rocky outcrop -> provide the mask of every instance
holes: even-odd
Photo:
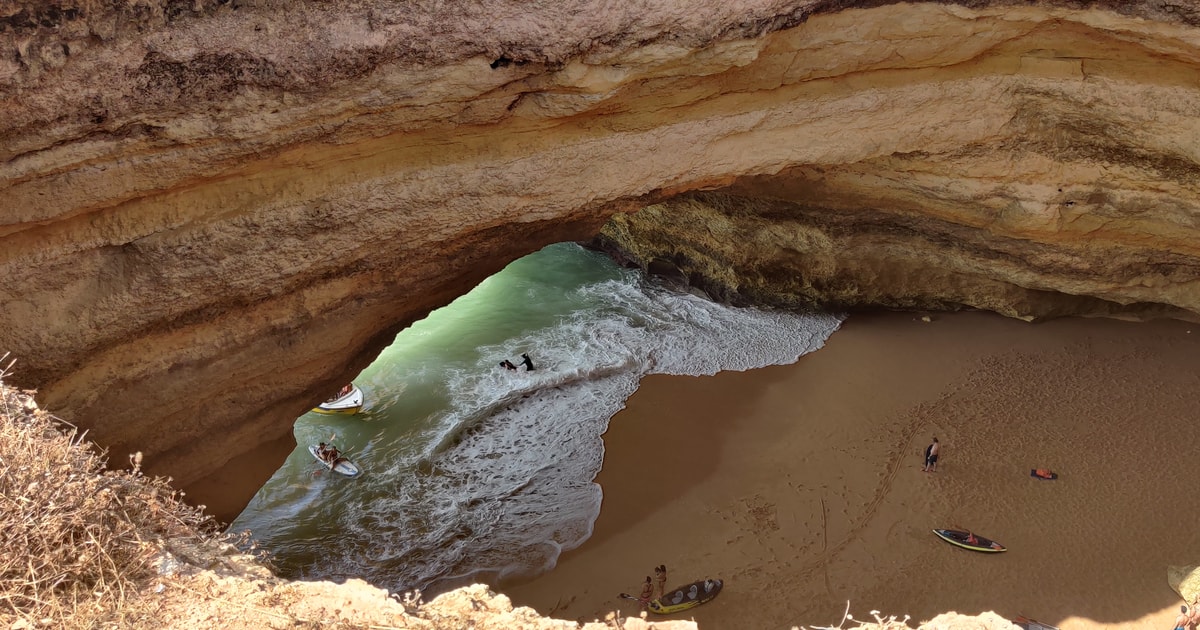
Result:
[[[290,447],[292,419],[367,365],[396,332],[515,259],[553,241],[589,239],[614,214],[656,204],[625,249],[670,262],[724,297],[792,305],[976,306],[1025,317],[1071,312],[1195,313],[1200,86],[1200,12],[1195,3],[1158,1],[895,3],[878,0],[765,0],[642,3],[604,13],[584,2],[298,2],[233,0],[89,2],[19,0],[0,9],[0,324],[0,348],[19,359],[14,377],[122,460],[135,449],[144,452],[147,471],[168,474],[223,517],[235,514]],[[686,235],[667,224],[684,208],[694,208],[704,235]],[[679,233],[678,248],[660,237]]]
[[[1160,250],[1156,243],[1188,239],[1171,220],[1148,216],[1134,203],[1122,205],[1106,197],[1084,222],[1019,220],[1005,226],[1005,209],[988,208],[993,198],[971,195],[952,202],[976,216],[933,217],[905,204],[894,189],[870,190],[870,186],[837,189],[842,172],[795,170],[767,178],[749,178],[719,192],[691,192],[651,206],[635,214],[614,216],[593,245],[629,264],[717,300],[737,305],[764,305],[786,309],[848,311],[877,308],[932,310],[983,309],[1026,320],[1070,315],[1103,316],[1139,319],[1166,317],[1197,321],[1196,303],[1186,288],[1200,269],[1196,255],[1173,249]],[[1099,236],[1088,222],[1106,211],[1140,225],[1134,230]],[[868,179],[909,180],[909,175],[873,173]],[[847,195],[854,195],[854,210],[841,205]],[[1163,293],[1177,288],[1180,300],[1174,302]],[[960,191],[947,190],[944,198],[957,197]],[[988,224],[987,230],[970,223]]]

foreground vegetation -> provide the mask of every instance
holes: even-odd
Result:
[[[9,628],[39,627],[70,628],[121,627],[135,625],[138,618],[150,612],[138,605],[138,595],[157,574],[155,566],[173,544],[203,544],[219,537],[216,523],[197,508],[185,504],[164,478],[147,478],[140,471],[140,455],[132,457],[128,470],[106,469],[105,460],[75,427],[38,408],[32,392],[16,390],[5,384],[12,362],[0,370],[0,497],[0,558],[0,620]]]

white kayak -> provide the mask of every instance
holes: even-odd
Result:
[[[332,464],[321,458],[318,454],[316,445],[309,445],[308,449],[310,453],[316,459],[330,470],[349,477],[355,477],[359,475],[361,471],[355,464],[345,457],[340,457]]]
[[[313,408],[312,411],[325,414],[355,414],[360,412],[364,403],[363,391],[351,383],[349,391],[343,394],[341,393]]]

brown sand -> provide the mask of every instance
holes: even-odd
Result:
[[[606,457],[598,479],[605,499],[591,539],[563,555],[554,571],[527,583],[500,588],[517,603],[560,618],[593,620],[614,609],[636,614],[636,603],[614,597],[621,591],[635,593],[656,564],[667,564],[671,587],[709,576],[727,580],[717,600],[673,617],[694,618],[703,630],[788,628],[797,625],[838,625],[849,600],[851,615],[867,620],[871,609],[913,618],[912,625],[946,611],[974,614],[990,610],[1010,618],[1023,614],[1064,628],[1169,628],[1181,601],[1167,584],[1167,566],[1200,563],[1200,507],[1192,461],[1200,450],[1200,325],[1169,321],[1145,323],[1073,319],[1030,324],[982,313],[934,315],[929,323],[914,314],[853,315],[822,349],[790,365],[702,378],[657,376],[646,379],[605,434]],[[930,533],[936,527],[969,529],[1009,546],[1007,553],[985,554],[952,547]],[[936,474],[921,472],[923,451],[933,435],[942,442],[942,459]],[[1033,467],[1049,467],[1062,475],[1058,481],[1037,481],[1028,474]]]

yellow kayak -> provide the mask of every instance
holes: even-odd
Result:
[[[673,590],[667,593],[662,597],[651,601],[646,605],[648,610],[655,613],[664,615],[684,611],[710,601],[718,595],[723,586],[723,581],[719,579],[705,579]],[[624,593],[620,593],[620,597],[636,601],[645,601],[640,598]]]
[[[652,601],[647,605],[650,611],[659,614],[670,614],[686,610],[710,601],[718,595],[723,586],[723,581],[719,579],[706,579],[675,589]]]
[[[331,398],[311,410],[314,412],[324,414],[357,414],[362,410],[364,402],[363,392],[357,386],[350,384]]]

